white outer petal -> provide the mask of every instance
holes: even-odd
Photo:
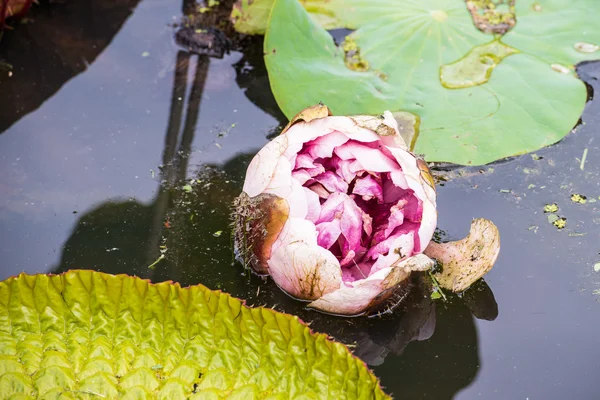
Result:
[[[280,235],[272,247],[271,257],[268,261],[269,273],[279,287],[292,296],[301,299],[312,300],[332,291],[339,289],[342,284],[342,276],[339,262],[331,252],[317,245],[317,232],[314,224],[307,220],[299,218],[289,218]]]
[[[363,313],[376,296],[389,287],[401,281],[412,271],[423,271],[429,269],[433,265],[433,261],[428,257],[422,254],[418,254],[403,261],[396,266],[383,269],[365,279],[354,282],[352,287],[345,286],[337,290],[327,294],[309,304],[310,307],[326,312],[334,314],[347,315],[357,315]],[[392,282],[385,282],[386,278],[393,272],[398,275],[392,275],[393,279],[399,280]]]
[[[270,183],[275,174],[279,160],[288,147],[288,142],[286,137],[281,135],[265,145],[255,156],[250,163],[247,170],[243,190],[250,197],[254,197],[262,193]]]

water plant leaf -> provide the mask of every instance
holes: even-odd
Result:
[[[289,117],[308,106],[322,101],[328,105],[334,114],[379,114],[385,110],[409,112],[419,116],[420,124],[414,151],[423,154],[428,161],[442,161],[468,165],[479,165],[510,156],[526,153],[557,142],[569,132],[578,121],[587,98],[586,86],[575,76],[573,63],[600,56],[594,49],[600,42],[600,26],[591,20],[600,13],[600,2],[593,0],[559,0],[539,1],[543,11],[535,11],[536,2],[525,0],[517,2],[517,24],[499,40],[476,29],[463,0],[417,0],[399,2],[395,0],[331,0],[327,2],[287,0],[275,0],[268,21],[264,44],[265,60],[272,90],[281,109]],[[325,28],[355,29],[342,44],[336,44]],[[456,71],[463,64],[462,73],[470,71],[471,76],[461,76],[459,85],[452,85],[457,79],[440,76],[440,72]],[[483,63],[473,55],[485,55]],[[321,24],[325,15],[328,19],[325,27]]]
[[[88,271],[70,271],[61,275],[21,275],[0,282],[0,392],[3,398],[149,398],[163,399],[228,398],[251,399],[309,398],[386,399],[376,379],[361,361],[353,356],[343,344],[330,341],[324,334],[315,334],[295,317],[263,308],[251,308],[226,294],[209,290],[201,285],[185,288],[169,282],[153,284],[139,278]]]

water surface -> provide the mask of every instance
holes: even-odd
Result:
[[[472,217],[490,218],[500,228],[502,248],[497,264],[486,277],[486,284],[462,298],[453,295],[448,302],[428,300],[415,287],[412,304],[381,318],[341,319],[304,310],[301,304],[286,297],[272,283],[244,273],[242,266],[232,262],[229,234],[229,203],[240,191],[248,162],[285,121],[270,94],[259,41],[246,41],[242,51],[234,51],[220,59],[188,54],[175,44],[171,23],[181,17],[181,6],[162,0],[123,1],[108,10],[92,1],[38,7],[32,16],[35,22],[6,33],[0,45],[0,58],[13,65],[12,77],[1,71],[2,110],[0,114],[0,280],[21,272],[42,273],[78,268],[139,275],[156,281],[173,280],[186,285],[201,283],[256,303],[299,315],[315,328],[348,343],[371,367],[394,398],[476,399],[529,399],[600,398],[598,385],[600,329],[598,294],[600,275],[592,269],[600,260],[600,101],[589,102],[577,131],[555,146],[486,167],[438,171],[452,178],[438,188],[439,226],[448,240],[466,236]],[[561,231],[549,223],[542,210],[545,204],[555,202],[560,206],[559,215],[567,217],[567,227]],[[579,74],[595,89],[600,91],[600,64],[590,63],[579,67]],[[569,199],[574,192],[599,201],[576,204]],[[581,157],[587,148],[587,158],[581,170]],[[166,258],[149,269],[162,253]],[[190,193],[181,188],[192,180]]]

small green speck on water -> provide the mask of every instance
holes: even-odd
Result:
[[[532,189],[536,187],[536,185],[534,184],[529,184],[528,187],[528,189]]]
[[[534,161],[538,161],[544,158],[542,157],[544,156],[540,156],[534,153],[532,154],[531,155],[531,156]]]
[[[213,235],[215,237],[220,237],[223,231],[221,230],[214,232]]]
[[[142,54],[142,57],[147,57],[151,54],[147,51],[144,51]]]
[[[595,272],[600,272],[600,262],[599,262],[595,264],[594,264],[593,268]]]
[[[187,184],[183,186],[182,189],[183,190],[188,193],[192,192],[192,190],[193,190],[191,185]]]
[[[511,190],[509,189],[500,189],[499,192],[502,193],[511,193]]]
[[[558,211],[559,209],[558,205],[555,203],[551,203],[553,204],[546,204],[543,209],[544,213],[554,213]]]
[[[580,194],[575,193],[571,195],[571,201],[575,202],[573,203],[585,204],[587,201],[587,197]]]
[[[549,214],[548,217],[548,221],[554,225],[554,226],[560,230],[566,227],[566,223],[567,219],[564,217],[559,217],[558,215],[554,214]]]

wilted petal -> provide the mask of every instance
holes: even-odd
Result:
[[[436,279],[443,288],[456,292],[460,292],[466,289],[490,270],[494,265],[500,250],[500,240],[498,228],[490,221],[482,218],[473,220],[469,235],[462,240],[439,244],[432,241],[425,250],[425,254],[438,260],[443,266],[442,272],[436,275]]]
[[[235,201],[236,211],[234,221],[235,247],[238,254],[242,257],[244,262],[248,262],[258,274],[268,274],[267,262],[271,255],[274,245],[285,229],[289,216],[289,206],[286,200],[270,194],[261,194],[252,198],[243,192]]]

